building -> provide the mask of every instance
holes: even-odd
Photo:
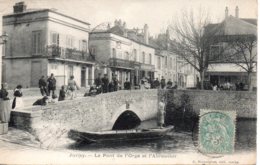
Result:
[[[139,85],[141,79],[144,77],[152,79],[154,78],[155,66],[154,67],[155,49],[149,44],[148,37],[148,27],[149,26],[145,25],[143,30],[131,29],[127,29],[125,23],[116,20],[114,26],[101,31],[95,31],[90,33],[90,39],[89,44],[91,52],[95,59],[98,65],[95,71],[95,75],[100,74],[107,74],[109,79],[111,80],[113,74],[117,75],[118,80],[121,85],[126,81],[126,77],[130,81],[132,85]]]
[[[157,60],[156,62],[158,63],[156,66],[156,72],[155,77],[160,79],[163,76],[167,81],[170,80],[174,82],[177,82],[177,70],[178,72],[177,63],[177,56],[171,52],[166,50],[158,50],[157,48],[156,52]]]
[[[46,9],[26,9],[26,5],[22,1],[13,5],[13,13],[9,14],[3,16],[3,31],[9,35],[9,39],[5,49],[5,55],[3,58],[3,80],[8,83],[11,88],[15,87],[18,83],[26,87],[38,87],[38,80],[42,75],[49,76],[52,72],[55,76],[57,81],[57,86],[66,85],[68,80],[71,75],[74,75],[76,81],[79,86],[84,87],[92,84],[94,78],[93,59],[88,52],[88,44],[90,24],[63,14],[54,10]]]
[[[181,88],[189,88],[196,87],[197,81],[197,77],[196,70],[188,63],[181,57],[170,51],[169,48],[170,44],[169,43],[170,37],[169,30],[168,30],[163,34],[159,34],[157,38],[153,39],[150,39],[150,41],[156,49],[155,58],[155,62],[156,66],[155,71],[155,78],[159,78],[163,77],[167,80],[166,81],[170,80],[173,82],[177,83],[178,87]]]
[[[251,86],[256,87],[256,70],[257,54],[256,50],[257,46],[257,40],[253,41],[255,45],[252,45],[252,51],[255,56],[251,58],[247,51],[243,56],[241,53],[231,58],[232,53],[237,50],[234,46],[232,47],[228,46],[234,41],[240,38],[240,39],[253,36],[255,39],[257,35],[257,19],[251,19],[239,18],[239,9],[240,8],[236,7],[235,12],[235,16],[229,15],[228,13],[228,9],[226,6],[225,15],[225,19],[221,23],[217,24],[212,24],[207,27],[210,28],[218,28],[218,32],[215,36],[216,41],[214,45],[211,45],[210,50],[211,55],[210,64],[206,75],[211,84],[217,84],[221,86],[227,82],[230,82],[235,89],[235,84],[241,83],[245,84],[245,89],[248,88],[248,75],[247,71],[242,68],[247,68],[250,63],[255,66],[252,69]],[[218,58],[212,58],[216,56]],[[243,50],[245,53],[246,49]]]

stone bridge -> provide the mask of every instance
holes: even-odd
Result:
[[[121,91],[103,94],[91,97],[78,98],[74,100],[68,100],[45,106],[35,106],[27,107],[21,110],[12,111],[10,124],[15,127],[27,130],[31,132],[46,132],[46,130],[57,131],[56,129],[60,129],[68,131],[70,129],[75,129],[85,131],[93,131],[108,130],[122,126],[128,128],[133,127],[140,123],[140,121],[147,120],[155,117],[157,112],[158,96],[158,90],[133,90],[131,91]]]

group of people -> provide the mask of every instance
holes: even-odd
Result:
[[[97,78],[95,79],[94,83],[97,89],[97,93],[99,94],[100,93],[106,93],[116,91],[119,89],[119,82],[117,78],[117,75],[115,74],[112,75],[112,79],[109,83],[109,80],[107,74],[103,74],[105,75],[101,78],[101,73],[99,73]]]
[[[216,91],[219,90],[233,90],[240,91],[244,90],[244,88],[245,84],[241,82],[239,84],[238,82],[234,84],[232,84],[228,81],[226,81],[226,82],[220,85],[219,85],[216,83],[215,82],[212,86],[212,90]]]
[[[51,100],[51,102],[54,102],[61,101],[65,100],[67,96],[71,96],[70,97],[71,100],[75,98],[76,97],[75,90],[79,88],[75,80],[73,75],[69,77],[68,84],[66,87],[65,85],[61,86],[61,88],[59,92],[59,97],[57,97],[56,92],[56,80],[53,73],[52,73],[50,77],[45,80],[45,76],[42,76],[40,79],[38,84],[39,84],[40,91],[43,97],[44,98],[38,99],[35,103],[34,101],[33,105],[47,105],[47,103]],[[51,96],[51,99],[50,98]]]
[[[175,82],[174,85],[170,78],[166,83],[166,79],[162,76],[161,80],[160,80],[157,78],[154,80],[153,81],[148,78],[144,78],[141,80],[141,84],[140,85],[141,89],[151,89],[149,88],[154,89],[177,89],[177,82]]]
[[[96,94],[112,92],[117,91],[121,88],[118,81],[117,76],[116,74],[112,74],[112,78],[110,82],[107,75],[108,74],[104,74],[103,78],[102,76],[101,78],[101,73],[99,73],[97,78],[95,79],[94,84],[90,89],[88,93],[88,95],[92,95]],[[130,90],[131,88],[131,84],[127,77],[126,80],[124,83],[124,89],[126,90]]]
[[[117,76],[116,74],[112,74],[112,79],[109,83],[109,80],[106,73],[102,78],[100,72],[94,82],[95,85],[90,88],[88,95],[92,95],[97,94],[111,92],[116,91],[122,88],[117,78]],[[142,89],[177,89],[177,82],[173,83],[170,78],[166,83],[165,77],[164,79],[163,75],[162,78],[159,82],[159,80],[157,77],[156,79],[152,81],[151,79],[144,77],[140,80],[139,88]],[[132,87],[131,83],[127,77],[123,85],[123,89],[126,90],[130,90]]]
[[[44,75],[40,78],[38,83],[42,97],[42,98],[35,101],[32,105],[42,105],[42,106],[46,105],[50,102],[54,103],[56,102],[65,100],[69,95],[71,99],[75,98],[75,91],[79,88],[75,80],[74,81],[74,76],[70,76],[67,86],[63,85],[59,92],[59,97],[57,97],[56,90],[56,79],[53,73],[46,79]],[[92,86],[86,96],[97,95],[95,94],[106,93],[111,92],[119,90],[119,82],[116,74],[112,74],[112,79],[110,82],[106,73],[102,78],[100,73],[98,76],[95,80],[95,86]],[[176,82],[174,86],[170,79],[167,83],[163,77],[159,82],[158,77],[152,82],[145,78],[141,79],[140,86],[141,89],[153,88],[168,89],[176,89],[177,87]],[[14,98],[12,104],[12,109],[19,108],[23,107],[23,103],[22,98],[23,94],[21,85],[17,85],[15,89],[13,94]],[[7,85],[8,84],[4,83],[0,92],[0,99],[5,100],[9,100],[8,95],[7,89]],[[131,84],[127,77],[124,83],[124,90],[131,90]]]
[[[3,83],[0,92],[0,122],[8,123],[10,119],[10,115],[11,109],[19,108],[23,107],[23,101],[21,97],[23,96],[22,91],[22,87],[21,85],[17,85],[17,86],[14,90],[13,94],[14,98],[12,103],[10,107],[10,101],[9,94],[7,88],[8,90],[8,85],[7,83]]]
[[[0,92],[0,121],[6,123],[8,123],[10,120],[10,113],[11,111],[10,100],[8,96],[8,89],[7,91],[8,86],[7,83],[3,83]],[[17,86],[14,90],[14,94],[13,92],[14,98],[12,104],[12,109],[21,107],[23,106],[23,102],[21,98],[23,95],[22,91],[22,87],[21,85],[17,85]],[[161,128],[163,128],[164,124],[165,112],[165,98],[161,99],[159,103],[157,119],[158,125]],[[33,105],[43,105],[41,106],[47,105],[48,95],[47,97],[47,93],[43,98],[36,101]],[[74,77],[71,77],[68,83],[68,90],[76,90],[76,86],[77,86],[73,80]],[[66,92],[63,85],[60,94],[62,96],[59,96],[65,98]],[[55,89],[53,94],[54,95],[55,93]]]

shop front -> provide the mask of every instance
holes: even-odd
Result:
[[[218,85],[219,87],[224,86],[225,86],[226,83],[230,83],[231,85],[234,89],[236,88],[236,84],[242,84],[244,85],[244,89],[247,89],[248,85],[248,76],[247,72],[240,67],[234,64],[230,64],[226,63],[227,64],[213,64],[211,65],[206,73],[206,77],[208,77],[208,81],[213,85]],[[256,87],[256,74],[255,70],[252,74],[252,86],[255,87]]]
[[[154,65],[146,64],[140,64],[140,72],[139,70],[140,75],[139,77],[140,79],[145,78],[147,78],[150,82],[154,80],[155,67]]]

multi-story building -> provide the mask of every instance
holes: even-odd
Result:
[[[160,62],[160,67],[156,67],[156,72],[155,77],[160,79],[163,76],[167,81],[170,80],[174,82],[177,82],[177,73],[178,69],[176,63],[177,65],[177,56],[171,52],[166,50],[159,50],[157,49],[156,51],[157,61],[159,65]]]
[[[163,70],[164,66],[163,61],[164,63],[164,57],[158,49],[156,49],[155,52],[155,71],[154,78],[158,78],[160,80],[163,75],[164,77],[164,73]]]
[[[144,77],[153,79],[154,75],[155,68],[154,63],[155,54],[155,50],[148,42],[148,27],[146,24],[142,33],[140,33],[135,29],[127,29],[125,23],[124,24],[119,21],[115,21],[115,26],[102,31],[92,32],[90,34],[90,44],[89,44],[91,52],[99,66],[97,67],[95,75],[99,73],[103,74],[107,74],[109,79],[111,80],[112,74],[116,74],[121,86],[126,80],[127,77],[133,85],[138,85],[141,79]]]
[[[177,57],[177,80],[178,86],[182,87],[183,88],[192,88],[197,86],[198,80],[198,73],[190,63],[189,63],[181,57]]]
[[[52,72],[55,76],[57,81],[57,86],[66,85],[68,80],[71,75],[73,74],[78,85],[84,87],[91,84],[93,82],[94,76],[93,62],[88,52],[88,44],[90,24],[63,14],[53,10],[47,9],[27,9],[25,4],[20,2],[15,4],[13,8],[13,13],[9,14],[3,16],[3,31],[9,35],[9,39],[5,49],[5,55],[3,58],[3,81],[7,82],[12,87],[20,84],[26,87],[37,87],[39,78],[43,75],[48,77]]]
[[[242,38],[253,36],[255,39],[257,35],[257,19],[251,19],[239,18],[239,11],[238,7],[236,7],[234,16],[228,14],[228,9],[226,6],[225,15],[225,19],[221,23],[209,25],[207,28],[218,28],[218,30],[214,37],[218,39],[215,45],[211,45],[211,55],[210,64],[208,68],[207,75],[209,81],[213,84],[217,84],[221,86],[227,82],[231,83],[231,84],[235,89],[235,84],[242,83],[246,86],[248,86],[248,74],[246,70],[251,63],[253,67],[251,73],[252,78],[251,81],[251,86],[256,88],[256,64],[257,60],[256,56],[257,52],[257,40],[253,41],[254,45],[244,43],[244,46],[252,46],[252,56],[250,59],[249,49],[246,47],[242,47],[238,48],[245,53],[239,53],[235,50],[235,46],[240,46],[238,45],[234,45],[234,42],[241,43],[238,39],[244,39]],[[237,54],[232,57],[232,52],[237,52]],[[229,46],[231,42],[234,46]],[[218,58],[212,58],[216,56]]]
[[[169,31],[167,30],[165,34],[159,34],[157,38],[151,40],[153,44],[153,45],[156,49],[156,51],[155,56],[156,54],[155,61],[156,66],[155,73],[155,78],[161,79],[159,78],[163,77],[167,80],[166,81],[170,80],[175,83],[177,83],[178,87],[181,88],[195,87],[197,83],[197,81],[196,72],[194,68],[182,58],[169,50]]]

